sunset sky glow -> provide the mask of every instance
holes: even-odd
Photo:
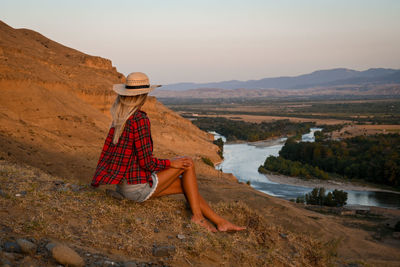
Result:
[[[341,67],[363,70],[373,67],[400,68],[400,0],[320,0],[266,1],[258,0],[237,1],[233,0],[171,1],[160,0],[132,1],[71,0],[67,1],[41,0],[35,1],[1,0],[0,19],[14,28],[28,28],[39,32],[53,40],[86,53],[111,59],[118,70],[126,75],[133,71],[141,71],[147,73],[153,81],[160,83],[193,82],[209,82],[227,80],[245,80],[281,76],[291,76],[307,73],[315,70]]]

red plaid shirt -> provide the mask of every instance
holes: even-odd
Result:
[[[152,187],[152,180],[151,176],[152,172],[159,171],[169,167],[171,162],[167,159],[158,159],[152,156],[153,148],[153,143],[150,130],[150,122],[145,112],[138,110],[126,121],[125,127],[119,139],[117,144],[113,144],[114,127],[111,127],[105,142],[91,185],[96,187],[102,184],[118,184],[125,178],[128,184],[132,184],[149,183]]]

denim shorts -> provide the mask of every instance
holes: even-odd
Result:
[[[137,202],[143,202],[149,199],[153,194],[157,187],[158,183],[158,178],[155,172],[153,174],[152,172],[152,177],[153,183],[151,188],[149,184],[150,183],[136,184],[127,184],[125,179],[122,183],[116,185],[116,191],[128,199]]]

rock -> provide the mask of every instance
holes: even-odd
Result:
[[[287,234],[281,233],[279,234],[282,238],[287,239]]]
[[[59,181],[54,181],[54,184],[58,186],[59,185],[65,184],[64,183],[64,181],[58,180]]]
[[[392,238],[399,239],[400,239],[400,232],[393,232],[392,236],[394,237]]]
[[[83,259],[73,250],[72,249],[65,245],[60,244],[56,244],[51,250],[53,258],[59,263],[64,265],[80,267],[85,265],[85,263]]]
[[[160,257],[164,257],[168,256],[172,253],[175,252],[176,247],[172,245],[170,246],[154,246],[153,249],[152,254],[153,252],[153,256]]]
[[[106,189],[106,194],[109,196],[118,200],[123,200],[124,198],[124,196],[117,192],[117,191],[109,189]]]
[[[66,187],[61,187],[56,189],[58,190],[56,191],[61,192],[67,192],[70,190]]]
[[[20,266],[29,267],[37,267],[38,265],[32,257],[28,256],[27,256],[20,262]]]
[[[74,192],[78,192],[81,188],[79,185],[73,184],[71,186],[71,190]]]
[[[49,243],[46,245],[46,248],[50,253],[52,250],[56,245],[55,243]]]
[[[37,250],[37,245],[25,239],[17,239],[16,242],[20,247],[23,253],[30,254],[35,254]]]
[[[179,234],[178,233],[177,238],[181,240],[185,239],[185,235],[181,234]]]
[[[131,262],[125,262],[123,265],[123,267],[137,267],[138,266],[136,262],[135,262],[129,261]]]
[[[159,233],[160,232],[158,228],[154,228],[154,232],[157,233]]]
[[[102,264],[102,267],[108,267],[119,266],[117,263],[110,260],[104,260]]]
[[[6,252],[21,253],[21,247],[15,242],[5,242],[4,245],[4,249]]]

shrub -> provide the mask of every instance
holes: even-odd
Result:
[[[305,203],[305,200],[303,196],[298,197],[296,199],[296,203]]]
[[[202,161],[206,164],[210,166],[214,167],[214,165],[212,161],[208,158],[206,157],[202,157]]]
[[[217,145],[219,148],[218,154],[221,158],[221,159],[225,158],[223,156],[223,149],[224,143],[222,139],[223,138],[218,138],[218,139],[213,141],[213,143]]]
[[[305,194],[305,200],[307,204],[316,205],[321,205],[335,207],[340,207],[346,205],[348,193],[341,190],[336,189],[332,192],[327,193],[329,194],[325,194],[325,188],[315,188],[309,193]]]

